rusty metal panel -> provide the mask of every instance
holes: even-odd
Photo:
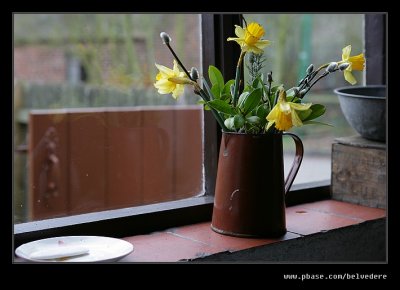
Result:
[[[152,203],[170,200],[174,200],[174,170],[174,151],[175,142],[173,122],[174,114],[173,110],[149,109],[143,116],[143,129],[145,133],[143,136],[143,154],[144,158],[143,167],[143,200],[144,204]]]
[[[143,164],[143,136],[145,133],[142,128],[142,111],[137,110],[131,111],[110,111],[106,112],[107,120],[107,135],[106,148],[108,180],[107,186],[107,207],[112,208],[129,207],[143,204],[143,197],[142,192],[143,180],[142,182],[143,174],[142,170]]]
[[[30,125],[29,155],[30,169],[30,191],[31,219],[36,219],[148,204],[196,196],[202,190],[202,141],[201,108],[194,106],[181,108],[171,107],[148,107],[93,109],[88,108],[61,110],[39,110],[31,114]],[[43,180],[43,176],[51,179],[58,175],[57,194],[46,198],[46,203],[43,203],[43,197],[49,189],[48,182]],[[57,133],[57,144],[54,152],[41,148],[42,144],[53,132]],[[48,175],[44,175],[45,167],[53,159],[51,152],[56,154],[57,174],[52,169]]]
[[[106,157],[104,152],[106,131],[106,121],[104,112],[70,112],[69,114],[69,169],[70,213],[75,214],[104,209],[105,205],[106,185],[107,170],[106,163]]]
[[[199,105],[195,107],[184,107],[184,109],[179,109],[179,106],[175,111],[175,130],[174,134],[175,142],[175,166],[174,170],[175,186],[175,198],[178,199],[192,197],[200,193],[202,189],[202,120],[202,109]]]
[[[67,212],[68,202],[68,163],[67,159],[68,139],[68,126],[67,113],[60,111],[55,114],[49,114],[41,110],[41,112],[31,111],[29,118],[30,127],[29,136],[29,154],[28,158],[29,176],[28,190],[29,208],[29,219],[36,220],[46,218],[50,216],[55,217],[63,215]]]

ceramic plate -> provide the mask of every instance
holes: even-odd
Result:
[[[41,262],[107,262],[116,261],[124,257],[133,251],[133,247],[130,243],[120,239],[96,236],[65,236],[63,237],[57,237],[39,240],[24,244],[18,247],[15,251],[16,255],[28,261]]]

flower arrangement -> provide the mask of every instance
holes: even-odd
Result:
[[[175,53],[170,44],[172,40],[167,33],[163,32],[159,35],[174,57],[174,64],[172,69],[156,64],[159,71],[154,85],[160,94],[171,94],[176,99],[183,94],[185,84],[193,86],[194,92],[202,98],[199,103],[203,104],[204,108],[211,111],[224,132],[235,132],[261,134],[269,132],[286,131],[294,126],[298,127],[307,124],[322,124],[313,120],[325,114],[326,108],[322,105],[303,101],[306,95],[315,84],[323,78],[337,71],[343,72],[345,80],[353,85],[357,82],[352,74],[352,70],[364,70],[365,60],[363,53],[351,57],[351,44],[342,49],[342,60],[330,62],[324,64],[315,69],[313,64],[309,65],[302,80],[295,86],[286,91],[283,84],[276,84],[272,77],[272,70],[265,78],[261,71],[265,60],[263,57],[264,49],[272,43],[268,40],[262,39],[265,33],[263,26],[254,22],[247,24],[244,19],[244,26],[235,26],[236,37],[230,37],[226,41],[233,41],[240,45],[241,51],[237,64],[235,79],[225,81],[223,75],[216,67],[211,65],[208,70],[208,74],[211,85],[202,77],[202,87],[198,84],[199,76],[198,70],[194,68],[188,71]],[[244,57],[248,54],[249,82],[241,87],[241,69]]]

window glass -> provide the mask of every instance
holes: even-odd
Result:
[[[284,84],[286,90],[295,86],[305,75],[307,67],[312,63],[316,67],[328,62],[341,60],[342,48],[350,44],[352,45],[352,56],[363,52],[363,14],[244,14],[247,24],[254,21],[261,24],[265,29],[264,39],[271,40],[271,45],[265,49],[264,75],[272,71],[275,84]],[[326,108],[326,113],[317,120],[331,125],[306,125],[298,128],[294,127],[290,131],[298,135],[304,143],[304,159],[294,183],[298,184],[331,179],[331,148],[335,138],[353,135],[357,134],[347,123],[341,111],[337,96],[333,92],[334,88],[351,85],[344,80],[343,73],[337,72],[318,82],[305,97],[308,102],[323,104]],[[286,175],[291,166],[294,154],[294,146],[291,138],[284,138],[285,162],[285,169]],[[363,72],[353,72],[359,86],[363,84]],[[245,68],[245,79],[249,72]]]
[[[189,89],[176,101],[169,95],[159,95],[153,84],[157,73],[156,63],[172,68],[174,59],[159,37],[161,31],[167,31],[173,39],[172,45],[187,67],[197,66],[200,71],[200,15],[187,14],[14,14],[14,170],[14,213],[15,223],[111,209],[157,203],[201,195],[203,191],[202,107],[197,105],[198,97]]]

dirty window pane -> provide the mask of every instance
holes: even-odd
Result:
[[[264,26],[265,30],[264,38],[273,42],[265,50],[264,76],[272,70],[275,84],[284,84],[286,90],[296,85],[304,76],[307,68],[312,62],[317,67],[331,61],[341,61],[342,49],[350,43],[352,46],[352,55],[363,53],[363,14],[244,14],[247,23],[255,21]],[[294,127],[290,131],[296,134],[302,139],[304,146],[304,158],[294,184],[298,184],[331,179],[331,149],[334,138],[355,135],[356,133],[347,123],[341,111],[337,96],[333,92],[334,88],[351,85],[343,79],[343,73],[336,72],[317,83],[306,96],[308,102],[323,104],[326,108],[326,114],[315,120],[333,125],[333,127],[321,125],[307,125],[298,128]],[[284,138],[285,164],[286,175],[291,167],[294,154],[294,145],[291,138]],[[353,73],[359,85],[363,85],[363,73],[358,71]],[[249,72],[245,68],[245,79]]]
[[[90,212],[149,204],[197,196],[203,193],[202,128],[202,108],[197,104],[198,98],[189,88],[177,101],[169,95],[159,95],[153,85],[157,72],[155,62],[171,68],[173,63],[172,56],[159,37],[160,31],[167,31],[173,39],[172,45],[187,67],[197,66],[200,70],[200,15],[187,14],[14,14],[14,190],[14,211],[15,223]]]

